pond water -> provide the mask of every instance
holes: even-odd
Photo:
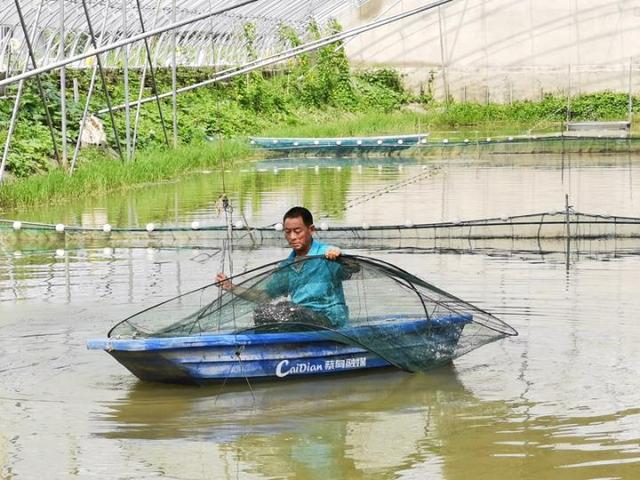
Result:
[[[635,283],[640,266],[640,241],[578,244],[568,261],[560,248],[553,252],[517,242],[497,242],[489,248],[441,249],[404,248],[400,245],[353,248],[348,252],[376,257],[399,266],[495,314],[515,327],[521,334],[481,348],[455,361],[451,366],[415,376],[394,370],[316,380],[201,387],[157,385],[138,381],[106,353],[85,350],[86,339],[104,336],[113,324],[138,310],[211,282],[222,264],[219,244],[188,247],[71,246],[62,242],[45,248],[7,242],[0,255],[0,478],[169,478],[173,479],[378,478],[559,478],[636,478],[640,469],[640,302]],[[123,194],[8,215],[23,220],[86,225],[139,226],[151,221],[162,225],[225,224],[217,203],[224,186],[234,208],[234,216],[254,225],[272,225],[294,203],[311,207],[320,221],[338,225],[445,221],[561,210],[567,194],[576,211],[640,217],[640,158],[623,156],[506,156],[428,160],[405,158],[354,160],[337,159],[269,160],[235,171],[201,173],[177,182],[141,188]],[[233,251],[235,273],[287,255],[283,244]]]

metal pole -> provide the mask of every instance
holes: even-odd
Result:
[[[134,158],[137,144],[137,136],[140,117],[141,109],[141,104],[137,103],[135,115],[134,120],[133,132],[132,145],[132,151],[131,158]],[[139,84],[138,102],[141,100],[144,92],[144,87],[146,79],[146,74],[148,65],[148,62],[144,62]],[[157,22],[160,12],[161,0],[157,0],[156,7],[154,22],[154,27]]]
[[[172,32],[172,93],[173,91],[172,100],[172,112],[173,134],[173,144],[174,148],[177,147],[178,139],[177,107],[177,96],[176,92],[177,84],[177,60],[176,56],[177,42],[177,33],[175,29]],[[176,23],[176,0],[173,0],[172,5],[172,23]]]
[[[566,126],[565,130],[569,129],[570,116],[571,100],[571,64],[569,64],[568,67],[568,76],[567,97],[567,103],[566,122]]]
[[[39,75],[35,75],[40,97],[41,97],[45,111],[45,115],[50,132],[54,151],[54,155],[57,162],[60,166],[60,158],[57,146],[55,130],[54,131],[53,123],[46,98],[45,92]],[[37,64],[35,54],[33,50],[30,38],[20,5],[18,0],[14,0],[22,29],[25,37],[25,41],[33,67],[37,70]]]
[[[149,69],[151,80],[151,88],[156,100],[162,129],[166,145],[169,146],[169,142],[160,101],[158,97],[158,93],[150,47],[149,46],[147,38],[144,38],[144,42],[147,60],[149,64]],[[141,7],[140,0],[136,0],[136,4],[142,31],[143,33],[145,30],[144,21]]]
[[[266,66],[274,64],[343,40],[376,28],[398,21],[451,2],[455,0],[442,0],[384,19],[372,22],[359,27],[332,35],[323,39],[310,42],[277,54],[272,55],[235,67],[220,71],[210,79],[188,86],[176,89],[176,93],[182,93],[238,76]],[[148,97],[130,105],[144,104],[156,100],[155,97]],[[169,98],[173,93],[169,92],[158,95],[158,99]],[[113,107],[114,111],[124,109],[126,105],[122,104]],[[95,113],[99,115],[107,112],[107,109],[101,109]]]
[[[66,68],[63,66],[60,71],[60,91],[61,113],[61,139],[62,161],[62,165],[66,168],[68,163],[67,154],[67,129],[66,106]],[[60,0],[59,10],[60,20],[60,43],[59,58],[63,60],[65,52],[65,31],[64,27],[65,17],[65,0]]]
[[[144,85],[146,78],[146,73],[147,63],[145,62],[142,73],[140,76],[140,83],[139,88],[138,101],[133,103],[132,105],[136,105],[136,110],[134,118],[133,132],[132,137],[132,158],[134,158],[136,149],[137,141],[137,133],[142,103],[140,101],[144,92]]]
[[[10,144],[17,120],[17,119],[22,92],[24,85],[24,80],[21,80],[18,84],[18,88],[15,99],[6,139],[4,146],[2,159],[0,163],[0,182],[1,184],[8,157]],[[33,25],[31,34],[35,36],[35,34],[42,9],[43,3],[42,1],[39,5]],[[25,59],[24,71],[28,70],[28,59]]]
[[[69,176],[73,174],[81,145],[81,139],[88,115],[90,103],[95,85],[97,73],[97,64],[94,64],[84,108],[77,139],[76,140],[76,144],[69,172]],[[102,26],[101,33],[101,38],[103,38],[106,30],[108,15],[105,15]],[[77,85],[76,81],[75,85]]]
[[[116,147],[121,160],[124,161],[124,159],[119,140],[119,136],[114,117],[109,94],[100,55],[97,52],[95,55],[102,82],[104,95],[106,100],[111,122],[116,144]],[[96,38],[93,29],[88,9],[87,7],[86,0],[82,0],[82,4],[90,35],[92,45],[96,52],[98,49]]]
[[[131,159],[131,136],[130,113],[129,100],[130,96],[129,87],[129,65],[130,45],[126,45],[124,48],[124,93],[126,105],[125,110],[125,126],[126,158],[129,162]],[[128,28],[127,23],[127,0],[122,0],[122,13],[123,15],[122,22],[123,33],[126,37]]]
[[[631,124],[633,115],[633,93],[632,89],[633,65],[633,57],[630,57],[629,66],[629,70],[628,103],[628,118],[629,124]]]
[[[442,72],[443,84],[445,99],[445,103],[448,107],[449,103],[449,90],[447,70],[446,61],[446,48],[445,44],[444,35],[442,8],[438,7],[439,34],[440,42],[441,64]]]
[[[570,210],[571,206],[569,204],[569,195],[565,193],[565,209],[566,231],[566,270],[569,271],[570,261],[570,241],[571,237],[570,224]]]
[[[212,16],[218,15],[258,1],[259,0],[245,0],[245,1],[191,18],[146,32],[103,46],[98,49],[94,49],[72,57],[37,68],[28,71],[23,73],[0,81],[0,87],[53,70],[60,68],[63,66],[75,63],[87,58],[134,43],[143,39],[147,38],[206,19]],[[447,0],[446,3],[454,0]]]
[[[69,175],[72,175],[74,171],[81,144],[81,138],[83,133],[87,118],[89,110],[89,106],[95,84],[97,72],[97,65],[94,65],[84,109],[82,118],[74,151],[69,171]]]

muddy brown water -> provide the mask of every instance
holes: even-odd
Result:
[[[638,283],[640,243],[593,242],[571,253],[568,270],[563,250],[549,251],[516,241],[481,249],[359,248],[351,252],[387,260],[503,318],[521,334],[478,349],[444,368],[416,376],[393,370],[309,380],[198,387],[162,385],[140,382],[104,352],[87,351],[85,340],[103,336],[116,321],[148,306],[210,282],[222,263],[217,246],[195,248],[46,246],[7,243],[0,255],[0,478],[168,478],[172,479],[381,478],[526,478],[535,479],[638,478],[640,470],[640,302]],[[289,205],[303,203],[312,207],[319,220],[336,224],[422,222],[510,215],[562,209],[566,192],[577,211],[640,216],[640,161],[626,157],[573,156],[569,158],[556,156],[447,159],[422,165],[413,159],[356,160],[274,160],[224,174],[235,213],[255,225],[274,224]],[[59,207],[11,213],[10,217],[55,223],[137,225],[152,221],[164,225],[189,225],[194,219],[211,225],[225,222],[215,207],[221,188],[219,172],[210,172],[172,183]],[[285,245],[234,251],[233,267],[236,272],[285,256]]]

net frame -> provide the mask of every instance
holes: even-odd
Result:
[[[240,347],[250,335],[254,342],[260,335],[310,332],[320,340],[356,346],[371,352],[395,366],[407,371],[422,371],[448,362],[483,345],[518,333],[515,329],[490,313],[445,291],[386,261],[355,255],[343,255],[337,260],[328,260],[321,256],[308,256],[296,262],[278,261],[257,267],[229,279],[241,293],[221,290],[224,282],[217,282],[181,295],[141,311],[116,324],[108,333],[109,338],[140,338],[194,337],[220,335],[237,342]],[[340,282],[345,282],[346,302],[351,310],[348,322],[341,326],[316,322],[314,316],[287,314],[263,324],[257,324],[255,304],[261,302],[250,296],[259,298],[276,275],[293,268],[313,268],[313,265],[330,265],[340,270],[346,265],[354,270]],[[174,316],[176,304],[182,310],[191,308],[197,302],[199,307],[176,321]],[[158,310],[166,310],[168,323],[158,326]],[[155,319],[155,329],[149,328],[144,323]],[[397,298],[396,304],[388,304],[389,298]],[[404,298],[398,296],[397,292],[404,293]],[[212,299],[211,291],[217,293]]]

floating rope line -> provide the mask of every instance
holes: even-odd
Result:
[[[408,238],[430,239],[455,238],[566,238],[568,232],[572,238],[640,238],[640,217],[619,216],[559,210],[557,211],[469,220],[413,224],[410,220],[403,223],[372,226],[365,224],[336,226],[322,225],[317,234],[324,239],[385,239]],[[262,242],[270,240],[282,240],[281,224],[265,227],[250,228],[242,223],[227,222],[225,226],[202,226],[192,227],[177,226],[157,227],[151,223],[144,227],[83,227],[0,219],[0,240],[29,240],[36,234],[71,240],[75,237],[93,239],[108,239],[117,243],[119,239],[158,241],[168,238],[179,242],[179,236],[173,237],[176,233],[184,232],[186,239],[195,239],[203,241],[222,241],[229,235],[234,246],[241,242]],[[253,241],[248,234],[249,230],[253,236]]]

